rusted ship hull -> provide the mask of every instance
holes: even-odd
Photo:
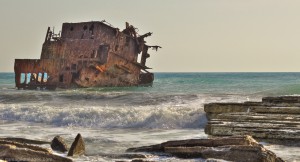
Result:
[[[122,32],[118,29],[106,24],[107,23],[101,22],[63,23],[62,33],[56,34],[48,28],[40,59],[16,59],[14,68],[15,72],[15,80],[17,89],[54,89],[57,87],[61,88],[84,87],[124,86],[128,86],[151,85],[154,79],[154,75],[147,70],[146,60],[149,56],[148,51],[149,48],[157,49],[162,47],[156,46],[149,46],[145,44],[144,38],[150,36],[152,33],[147,33],[141,36],[137,34],[134,27],[126,23],[126,27]],[[140,61],[137,59],[139,54],[142,56]]]

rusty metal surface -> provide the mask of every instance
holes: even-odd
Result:
[[[144,38],[151,36],[152,33],[147,33],[143,35],[138,34],[135,27],[126,23],[126,28],[122,31],[102,21],[98,22],[64,23],[62,26],[62,31],[56,34],[48,27],[40,58],[41,59],[15,59],[15,75],[16,87],[19,89],[33,89],[40,88],[53,89],[57,87],[61,88],[82,87],[109,86],[126,86],[151,85],[154,79],[154,75],[147,71],[146,59],[150,57],[147,50],[151,48],[157,50],[161,46],[149,46],[145,44]],[[141,54],[141,60],[138,60],[138,54]]]

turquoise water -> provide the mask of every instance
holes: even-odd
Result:
[[[156,91],[164,90],[168,92],[198,93],[223,94],[295,94],[300,93],[300,73],[158,73],[155,75],[157,80],[155,82],[154,87]]]
[[[153,87],[131,87],[99,88],[92,88],[80,89],[86,91],[111,92],[134,92],[157,93],[172,93],[195,94],[254,94],[277,95],[283,95],[300,94],[300,73],[155,73],[155,79]],[[0,73],[0,89],[10,89],[14,88],[14,73]]]
[[[101,128],[203,128],[206,121],[203,111],[203,104],[211,102],[241,102],[250,100],[259,101],[263,96],[282,95],[300,95],[300,73],[155,73],[155,80],[152,87],[117,87],[70,89],[59,89],[55,91],[25,90],[16,90],[14,87],[14,73],[0,73],[0,107],[2,107],[2,114],[0,114],[0,119],[35,122],[59,126],[79,126]],[[113,117],[118,114],[118,118]],[[187,114],[189,118],[185,118]]]
[[[70,89],[59,89],[55,91],[39,90],[16,90],[14,83],[14,73],[0,73],[0,124],[1,136],[25,137],[44,140],[50,140],[57,135],[61,135],[71,142],[77,133],[81,133],[86,141],[87,149],[87,156],[77,161],[116,161],[102,156],[103,153],[123,153],[127,148],[159,143],[168,140],[195,138],[207,138],[203,130],[207,121],[203,108],[203,104],[214,102],[231,102],[260,101],[263,96],[288,95],[300,95],[300,73],[155,73],[155,79],[152,87],[117,87]],[[287,161],[300,160],[299,148],[274,145],[268,145]],[[158,160],[173,161],[180,160],[167,158]]]

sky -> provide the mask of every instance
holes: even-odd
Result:
[[[0,0],[0,72],[13,72],[14,58],[21,59],[25,58],[36,59],[40,57],[42,45],[44,41],[47,27],[55,27],[55,31],[60,31],[63,22],[106,21],[123,31],[126,21],[138,28],[141,35],[153,31],[153,36],[146,38],[147,45],[159,45],[164,48],[148,52],[152,55],[147,61],[147,65],[153,68],[152,72],[300,72],[300,17],[300,0],[294,0],[177,0],[131,0],[127,1],[121,0],[53,0],[49,1],[43,0]]]

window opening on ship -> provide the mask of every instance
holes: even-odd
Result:
[[[84,24],[83,30],[86,30],[88,27],[85,25]]]
[[[70,69],[69,65],[68,67],[67,65],[65,68],[66,71],[69,71]]]
[[[43,78],[42,73],[38,73],[37,75],[37,79],[39,83],[40,83],[44,82],[42,80]]]
[[[44,76],[43,81],[46,82],[48,81],[48,74],[46,73],[44,73]]]
[[[20,83],[25,83],[26,81],[25,76],[27,75],[25,73],[21,73],[21,76]]]
[[[71,68],[72,70],[76,70],[77,69],[77,65],[76,64],[72,64]]]
[[[94,34],[94,24],[92,24],[89,29],[90,33],[93,34]]]
[[[64,80],[64,75],[62,73],[59,77],[59,82],[63,82]]]
[[[32,74],[31,73],[27,73],[27,77],[26,82],[25,84],[29,84],[30,80]]]
[[[109,46],[107,45],[100,45],[98,49],[98,56],[97,56],[99,59],[100,64],[105,64],[107,62],[108,54]]]
[[[91,58],[96,58],[95,50],[93,50],[91,54]]]
[[[130,38],[131,37],[126,36],[126,41],[125,46],[129,46]]]

